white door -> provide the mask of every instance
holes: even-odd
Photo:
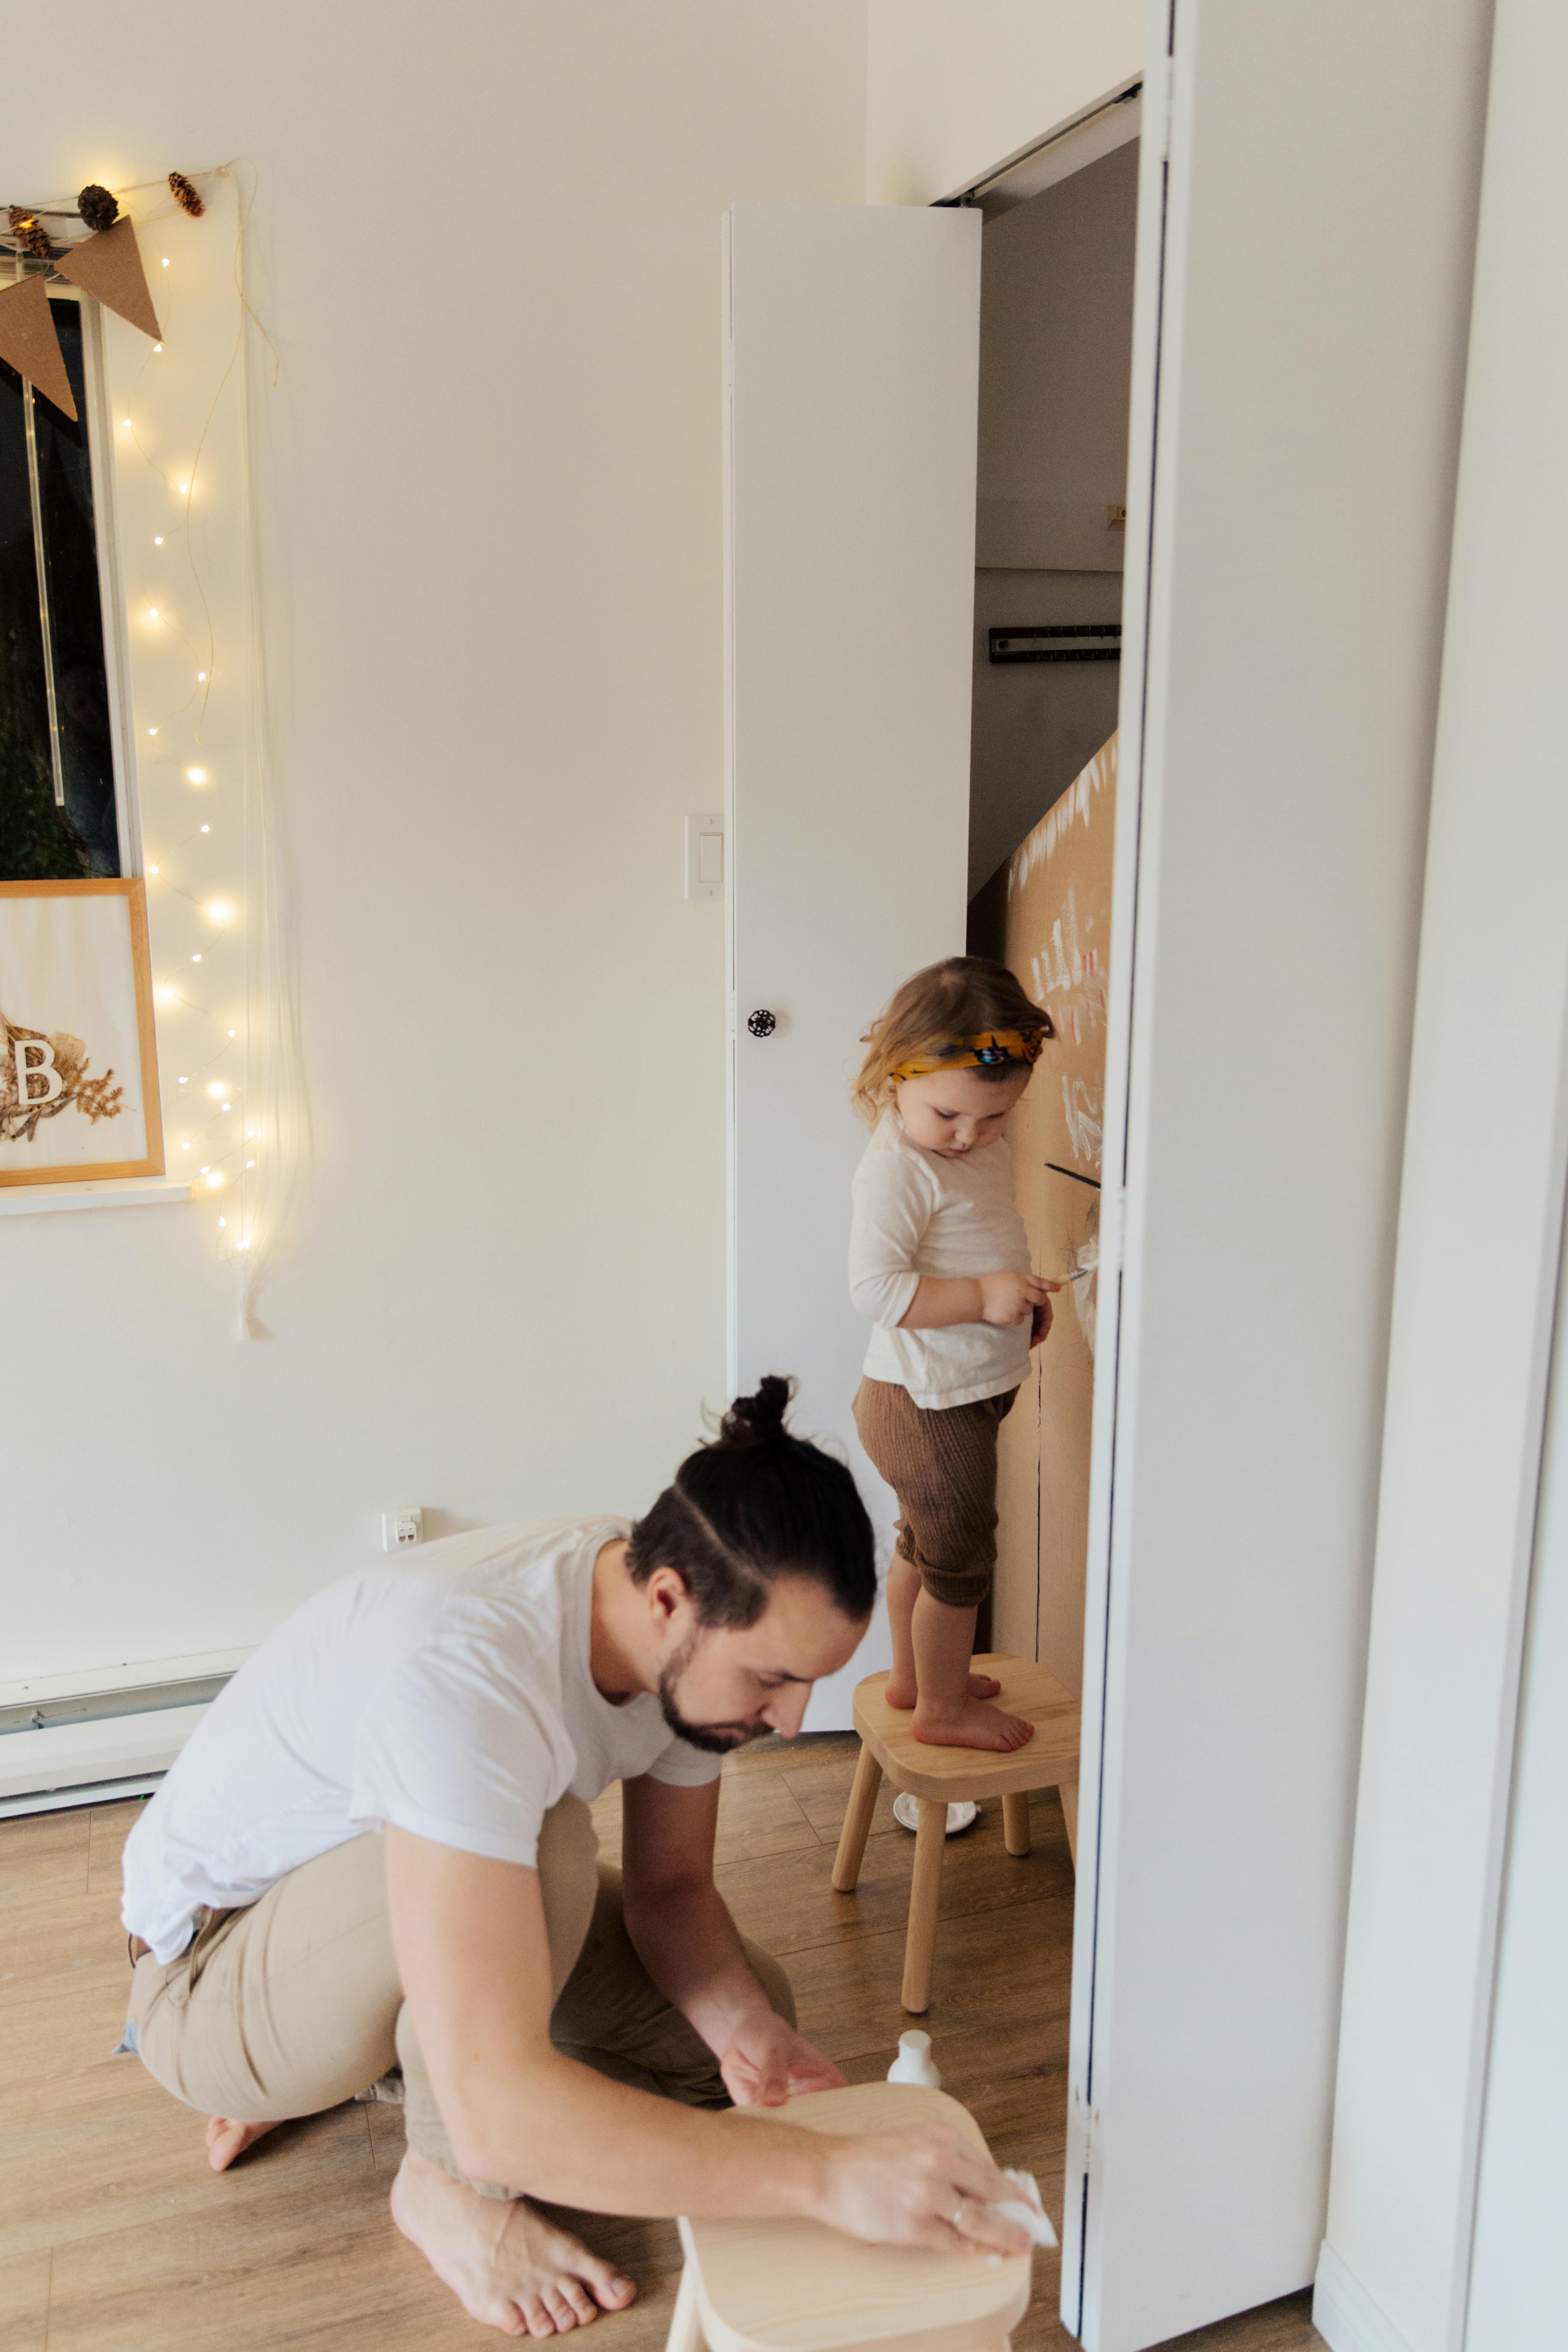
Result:
[[[964,945],[981,219],[970,211],[813,205],[744,205],[727,215],[725,247],[727,633],[730,982],[730,1377],[735,1391],[774,1370],[799,1380],[795,1428],[845,1450],[889,1550],[892,1500],[858,1445],[850,1414],[868,1332],[848,1301],[846,1270],[850,1179],[865,1138],[847,1098],[864,1027],[901,978]],[[882,1616],[849,1668],[814,1695],[807,1728],[847,1727],[854,1682],[889,1661]]]
[[[1154,0],[1141,184],[1102,1242],[1061,2311],[1091,2352],[1134,2352],[1310,2284],[1323,2229],[1418,923],[1466,337],[1489,6],[1463,0],[1426,13],[1419,45],[1401,15],[1341,0],[1286,12],[1240,0]]]

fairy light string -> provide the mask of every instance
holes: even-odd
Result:
[[[289,1235],[300,1206],[308,1135],[282,845],[273,786],[273,723],[259,568],[258,401],[278,382],[278,352],[247,297],[247,266],[255,181],[234,163],[207,172],[83,192],[102,216],[112,199],[134,224],[163,340],[153,344],[107,309],[100,310],[128,698],[154,969],[154,1011],[170,1173],[189,1176],[218,1254],[238,1276],[238,1336],[258,1338],[258,1297]],[[38,226],[79,215],[74,202],[13,209]],[[37,244],[13,268],[41,274]]]

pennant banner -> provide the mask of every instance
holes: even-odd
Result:
[[[160,327],[153,307],[132,224],[128,217],[121,217],[112,226],[58,254],[53,263],[58,274],[91,295],[155,341],[162,341]]]
[[[0,360],[4,360],[74,423],[79,415],[49,307],[46,281],[40,277],[28,278],[0,292]]]

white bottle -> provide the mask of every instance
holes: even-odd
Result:
[[[892,2083],[912,2084],[937,2089],[941,2087],[941,2074],[931,2057],[931,2037],[922,2031],[912,2030],[901,2033],[898,2052],[887,2079]]]

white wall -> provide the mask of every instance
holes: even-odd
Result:
[[[1139,71],[1143,55],[1144,0],[868,0],[867,194],[872,203],[924,204],[954,193]]]
[[[636,0],[493,0],[460,9],[148,5],[132,14],[83,0],[62,70],[58,25],[26,16],[10,26],[0,120],[11,191],[29,195],[253,158],[261,299],[282,357],[266,614],[289,686],[280,777],[295,888],[316,1169],[299,1243],[262,1305],[270,1342],[234,1340],[234,1280],[194,1208],[107,1210],[0,1221],[0,1435],[7,1483],[0,1570],[5,1675],[63,1672],[243,1643],[365,1552],[384,1503],[422,1502],[435,1527],[647,1501],[723,1387],[722,908],[679,897],[680,816],[721,796],[719,216],[733,199],[859,200],[864,189],[864,9],[847,0],[798,0],[786,11],[708,0],[651,10]]]
[[[1568,167],[1554,97],[1568,71],[1568,22],[1554,0],[1499,0],[1492,68],[1406,1134],[1330,2203],[1315,2317],[1336,2352],[1457,2352],[1462,2340],[1523,1622],[1563,1215],[1568,1032],[1568,717],[1562,652],[1568,619],[1561,552],[1568,531],[1568,322],[1539,296],[1568,231]],[[1556,2084],[1557,2129],[1568,2086]]]
[[[1125,500],[1139,146],[1133,140],[985,224],[983,245],[976,558],[968,889],[973,897],[994,875],[1115,729],[1119,677],[1116,664],[992,665],[987,655],[990,625],[1118,620],[1126,530],[1108,528],[1108,509]]]
[[[1118,726],[1119,664],[993,664],[988,656],[990,627],[1117,622],[1121,614],[1121,575],[1119,572],[984,568],[975,572],[968,886],[971,898],[999,877],[1002,908],[1005,906],[1005,864],[1059,794],[1065,791]]]
[[[983,247],[977,561],[981,565],[1121,571],[1126,533],[1108,529],[1107,508],[1125,500],[1140,146],[1132,140],[985,225]]]

